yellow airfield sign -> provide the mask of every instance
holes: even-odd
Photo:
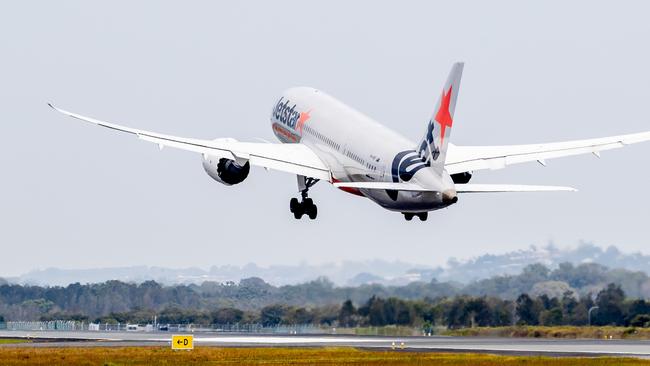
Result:
[[[171,344],[171,348],[174,350],[191,350],[194,348],[193,345],[193,335],[173,335],[172,338]]]

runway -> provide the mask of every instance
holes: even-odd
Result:
[[[640,340],[579,340],[557,339],[501,338],[455,337],[387,337],[338,335],[275,335],[253,334],[211,333],[194,333],[195,347],[209,346],[232,347],[352,347],[378,350],[395,349],[411,351],[461,352],[525,355],[574,356],[592,357],[597,356],[626,356],[650,358],[650,341]],[[0,338],[25,338],[34,339],[33,343],[10,345],[12,347],[82,347],[105,346],[168,346],[172,334],[167,333],[64,331],[0,331]]]

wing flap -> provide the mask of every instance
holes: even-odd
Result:
[[[434,191],[415,184],[407,183],[378,182],[336,182],[332,184],[338,188],[345,188],[368,189],[385,190],[406,191],[423,192]]]
[[[495,193],[518,192],[573,192],[578,191],[573,187],[552,186],[526,185],[492,184],[456,184],[455,186],[457,193]],[[431,192],[435,190],[425,188],[415,184],[405,183],[379,182],[336,182],[332,184],[338,188],[374,189],[379,190],[409,191],[414,192]]]

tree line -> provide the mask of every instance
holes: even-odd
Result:
[[[619,285],[609,284],[595,295],[578,297],[573,293],[567,292],[560,297],[521,295],[514,300],[508,300],[495,297],[461,295],[446,297],[411,300],[392,297],[385,298],[373,296],[358,305],[349,299],[340,304],[305,307],[278,303],[267,305],[257,310],[246,310],[228,306],[221,306],[202,308],[187,308],[173,304],[160,309],[136,307],[127,311],[112,312],[96,317],[81,313],[43,311],[37,319],[41,320],[73,320],[114,324],[119,323],[132,323],[145,324],[152,323],[154,319],[160,324],[199,324],[203,325],[218,324],[257,324],[269,327],[281,325],[307,325],[345,327],[383,326],[392,325],[418,327],[429,332],[435,325],[452,329],[473,327],[523,325],[559,326],[564,325],[608,325],[646,327],[650,326],[650,303],[642,299],[628,299]],[[49,306],[43,300],[30,301],[29,306],[41,307],[45,310]],[[589,319],[590,308],[593,314]]]
[[[118,281],[90,284],[74,284],[50,287],[12,284],[0,281],[0,315],[7,320],[36,320],[44,318],[77,316],[89,320],[104,319],[144,319],[159,313],[168,319],[181,319],[185,322],[222,322],[223,318],[215,315],[217,311],[241,313],[242,321],[249,322],[269,323],[271,318],[293,323],[297,319],[318,324],[333,324],[339,320],[338,312],[348,300],[354,307],[354,313],[347,318],[345,323],[364,325],[403,324],[415,325],[426,322],[450,327],[512,324],[522,321],[526,324],[586,324],[588,309],[596,305],[600,308],[592,311],[594,323],[617,324],[631,323],[634,316],[646,314],[643,300],[637,301],[650,286],[650,281],[645,273],[608,268],[594,263],[587,263],[576,266],[564,262],[552,270],[540,264],[529,265],[518,275],[497,276],[467,284],[431,280],[414,282],[401,286],[385,286],[374,284],[355,286],[337,286],[324,278],[296,285],[274,286],[259,278],[242,279],[239,283],[229,282],[221,283],[207,281],[201,284],[166,286],[156,282],[128,283]],[[601,290],[611,283],[625,295],[619,294],[614,307],[598,305]],[[609,314],[604,321],[603,314]]]

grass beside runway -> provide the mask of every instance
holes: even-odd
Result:
[[[621,327],[609,326],[596,326],[592,327],[584,326],[512,326],[508,327],[481,327],[445,330],[440,335],[455,336],[502,337],[546,338],[579,339],[650,339],[650,328]]]
[[[567,358],[503,356],[468,354],[454,354],[419,352],[387,351],[372,351],[349,348],[227,348],[203,347],[190,351],[173,351],[166,348],[155,347],[85,348],[36,348],[2,347],[0,351],[0,365],[12,366],[19,365],[146,365],[183,365],[250,364],[263,365],[267,364],[282,365],[396,365],[500,366],[517,365],[536,366],[551,365],[555,366],[592,365],[597,366],[620,365],[650,365],[650,361],[628,358]]]
[[[30,341],[23,339],[6,339],[0,338],[0,345],[5,344],[11,344],[26,343]]]
[[[572,339],[643,339],[650,340],[650,328],[605,326],[508,326],[504,327],[482,327],[451,329],[437,327],[432,334],[448,336],[517,338],[549,338]],[[381,327],[371,327],[341,328],[337,329],[337,334],[388,336],[422,336],[422,330],[418,328],[402,326],[385,326]]]

